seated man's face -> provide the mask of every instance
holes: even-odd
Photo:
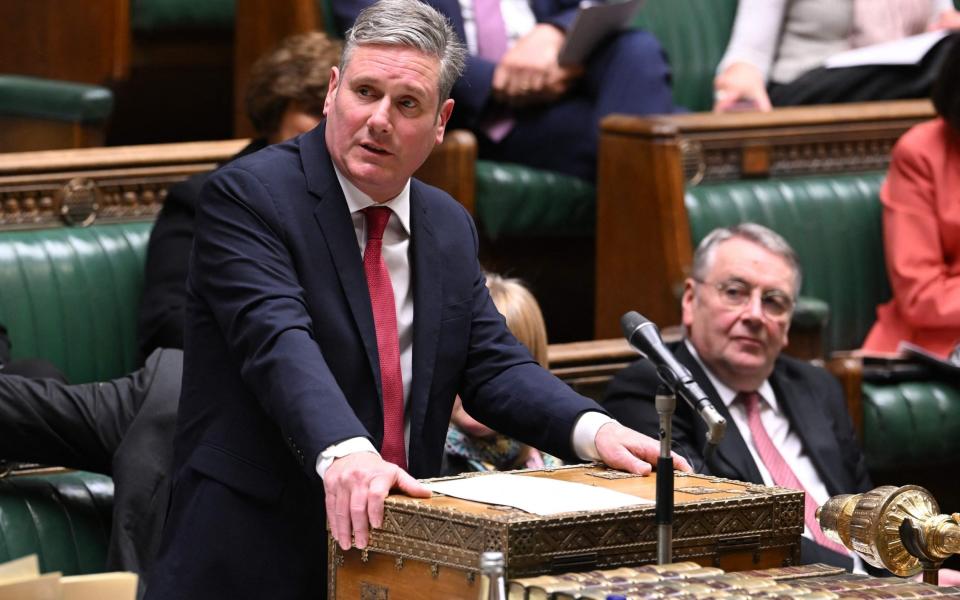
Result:
[[[361,44],[354,49],[345,69],[333,68],[324,108],[327,117],[326,140],[332,159],[341,173],[362,191],[378,202],[384,202],[399,194],[412,174],[425,160],[434,146],[442,141],[445,126],[453,108],[453,100],[447,99],[438,111],[440,63],[437,58],[411,48]]]
[[[702,360],[721,381],[738,391],[754,391],[772,371],[775,360],[788,340],[787,336],[795,292],[795,275],[788,261],[756,244],[741,238],[731,238],[716,247],[704,281],[687,280],[683,300],[683,320],[690,340]]]

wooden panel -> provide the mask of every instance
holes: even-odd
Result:
[[[273,0],[235,0],[234,85],[234,136],[251,136],[255,133],[247,118],[244,103],[244,95],[252,64],[261,56],[272,50],[286,37],[293,34],[324,30],[323,17],[318,0],[286,0],[280,3]]]
[[[0,129],[3,133],[0,137],[0,153],[11,152],[21,152],[52,149],[80,148],[103,145],[105,129],[102,125],[87,125],[62,121],[11,117],[0,117]]]
[[[130,41],[129,0],[3,0],[0,4],[0,23],[4,24],[3,34],[0,38],[0,72],[28,75],[81,82],[101,84],[126,78],[130,67]]]
[[[683,196],[686,185],[754,177],[776,177],[811,174],[851,172],[886,168],[892,146],[907,128],[934,115],[932,107],[926,99],[777,109],[769,113],[694,114],[645,117],[609,116],[601,124],[598,170],[595,338],[617,336],[621,314],[634,309],[662,327],[679,321],[679,300],[684,277],[692,259],[692,249]]]

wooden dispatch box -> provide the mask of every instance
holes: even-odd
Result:
[[[335,599],[393,600],[411,598],[476,599],[478,592],[478,560],[483,551],[501,551],[505,557],[507,578],[656,563],[657,529],[653,503],[614,510],[575,512],[543,517],[509,507],[491,505],[434,494],[429,500],[393,494],[386,499],[383,527],[373,531],[368,549],[343,551],[328,537],[328,598]],[[731,571],[795,565],[799,562],[804,503],[802,491],[762,486],[707,476],[675,473],[673,562],[690,560]],[[641,477],[595,465],[580,465],[546,470],[518,471],[523,475],[552,478],[598,486],[654,500],[656,475]],[[484,477],[482,472],[458,477]]]

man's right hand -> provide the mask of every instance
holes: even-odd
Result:
[[[378,528],[383,523],[384,501],[390,490],[395,488],[411,496],[426,498],[431,496],[431,492],[410,475],[399,467],[382,459],[378,454],[371,452],[361,452],[344,456],[333,461],[323,476],[327,517],[331,533],[343,550],[349,549],[352,543],[360,549],[367,547],[371,527]]]

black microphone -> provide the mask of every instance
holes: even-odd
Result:
[[[627,341],[637,350],[654,363],[661,381],[676,395],[681,397],[700,415],[707,427],[707,443],[714,447],[719,443],[725,432],[726,422],[694,379],[687,368],[679,362],[664,344],[656,325],[635,311],[630,311],[622,316],[621,321],[622,330]]]

